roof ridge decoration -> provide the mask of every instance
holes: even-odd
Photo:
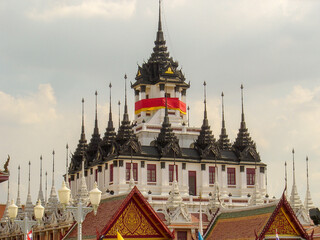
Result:
[[[245,123],[244,107],[243,98],[243,84],[241,84],[241,105],[242,107],[241,122],[238,134],[236,139],[233,145],[233,148],[238,156],[239,156],[240,161],[241,160],[261,161],[259,155],[256,150],[256,146],[254,142],[251,138]]]
[[[174,133],[169,120],[168,111],[167,98],[167,94],[166,90],[165,91],[165,114],[161,129],[159,134],[155,142],[155,144],[157,147],[159,151],[162,156],[181,156],[182,154],[179,144],[179,141],[177,137]],[[165,89],[166,89],[166,84],[165,85]]]
[[[84,98],[82,98],[82,119],[81,136],[79,142],[75,151],[73,155],[72,156],[69,171],[71,173],[81,170],[81,167],[82,157],[84,154],[88,146],[87,141],[85,137],[84,122]]]
[[[86,151],[87,155],[87,160],[85,163],[86,166],[84,167],[90,167],[92,164],[95,158],[98,151],[100,142],[102,141],[99,132],[98,124],[97,109],[97,99],[98,93],[99,92],[95,91],[95,121],[94,130],[90,142]]]
[[[308,155],[306,158],[306,166],[307,182],[307,187],[305,199],[304,206],[307,211],[308,215],[309,214],[309,210],[313,208],[315,208],[314,204],[312,200],[309,186],[309,170],[307,169],[309,169],[308,165],[309,167],[308,160]]]
[[[125,81],[125,101],[123,119],[121,123],[121,125],[118,130],[118,135],[117,133],[116,139],[119,149],[119,153],[122,154],[127,154],[131,153],[131,149],[132,149],[134,153],[140,153],[141,151],[141,145],[135,133],[134,132],[133,127],[130,123],[128,111],[127,100],[127,76],[126,73],[124,77]]]
[[[185,78],[181,70],[182,69],[178,69],[179,65],[178,62],[174,61],[167,50],[166,42],[164,36],[162,28],[161,13],[161,0],[159,0],[159,12],[158,27],[156,36],[156,40],[154,41],[155,47],[154,45],[153,51],[148,61],[143,63],[142,66],[138,66],[138,70],[136,76],[136,82],[131,86],[134,87],[140,84],[156,84],[160,82],[163,84],[166,78],[170,82],[177,82],[181,86],[185,88],[189,88],[191,86],[185,82]]]
[[[221,95],[222,105],[222,122],[221,133],[219,137],[218,144],[219,148],[222,150],[230,150],[231,148],[231,144],[226,131],[225,123],[224,106],[224,94],[222,91]]]
[[[217,145],[216,141],[212,132],[210,129],[210,126],[208,122],[207,114],[207,110],[206,101],[207,103],[206,94],[206,82],[205,80],[203,84],[204,88],[204,114],[203,123],[201,127],[200,133],[197,140],[195,142],[195,147],[199,152],[201,157],[203,158],[208,157],[219,158],[220,154],[220,151]]]

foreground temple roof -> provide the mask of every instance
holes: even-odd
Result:
[[[304,239],[311,239],[306,232],[294,213],[284,194],[280,200],[269,204],[251,207],[222,211],[218,209],[215,216],[204,234],[204,239],[208,240],[217,239],[223,240],[224,239],[265,239],[266,237],[270,237],[274,238],[277,231],[280,238],[287,237],[295,239],[300,239],[301,236]]]
[[[164,239],[173,239],[173,235],[154,210],[142,195],[138,189],[135,186],[128,194],[112,197],[102,200],[98,208],[96,217],[91,211],[86,217],[82,226],[83,238],[88,239],[115,239],[118,230],[125,240],[133,238],[140,239],[155,239],[159,240]],[[62,239],[77,239],[77,226],[76,222]]]

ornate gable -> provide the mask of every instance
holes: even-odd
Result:
[[[255,147],[251,146],[247,146],[243,151],[239,153],[240,157],[239,155],[240,160],[255,161],[261,161],[260,158],[259,154],[257,152]]]
[[[300,236],[298,231],[296,228],[295,224],[290,219],[289,214],[283,207],[281,208],[280,208],[276,216],[275,217],[273,222],[268,230],[265,235],[268,236],[276,235],[275,234],[276,230],[278,231],[278,235],[281,236]]]
[[[173,239],[172,233],[168,229],[159,218],[151,207],[143,197],[135,186],[128,196],[126,202],[125,200],[117,213],[102,231],[100,239],[115,239],[117,231],[122,235],[124,239],[129,239],[133,238],[138,240],[139,239]]]
[[[301,237],[304,239],[310,239],[309,235],[306,232],[294,213],[290,205],[286,199],[285,194],[283,194],[275,210],[257,239],[264,239],[270,237],[275,237],[276,229],[280,238],[287,237],[291,238],[294,237]]]

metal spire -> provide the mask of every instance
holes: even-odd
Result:
[[[17,198],[16,205],[19,207],[17,208],[21,208],[21,204],[20,193],[20,164],[18,167],[18,189]]]
[[[161,0],[159,0],[159,16],[158,27],[158,31],[162,31],[162,27],[161,16]]]
[[[287,182],[287,163],[285,160],[285,194],[288,199],[288,195]]]
[[[206,82],[205,80],[203,84],[204,88],[204,115],[203,126],[208,126],[209,124],[208,125],[207,112],[207,106],[206,101],[207,103],[206,94]]]
[[[69,189],[70,188],[69,183],[68,168],[68,159],[69,155],[68,157],[69,153],[68,151],[69,147],[67,142],[66,147],[66,174],[65,179],[66,185]]]
[[[126,73],[124,77],[125,81],[125,101],[124,112],[124,116],[123,120],[125,121],[129,121],[128,111],[127,102],[127,77]]]
[[[222,128],[225,129],[225,124],[224,109],[224,94],[222,91],[221,96],[222,101],[221,99],[222,103]]]
[[[109,91],[110,97],[108,98],[110,98],[109,102],[110,100],[109,107],[109,115],[108,128],[111,128],[109,129],[113,128],[112,113],[112,103],[111,105],[112,99],[112,95],[111,95],[112,93],[111,88],[112,90],[112,85],[110,81],[109,87]],[[119,102],[119,107],[120,105],[120,100]]]
[[[84,98],[82,98],[82,127],[81,136],[81,140],[85,140],[85,135],[84,120]]]
[[[47,177],[47,171],[45,172],[46,180],[45,193],[45,203],[46,205],[48,198],[47,200],[48,193],[48,189],[47,188],[48,184]]]
[[[312,200],[310,191],[309,186],[309,179],[308,162],[308,155],[306,158],[306,165],[307,181],[307,188],[306,193],[305,200],[304,204],[305,208],[309,214],[309,210],[313,208],[315,208],[315,207]]]
[[[94,135],[98,135],[99,133],[98,127],[98,123],[97,108],[97,98],[98,94],[96,90],[95,92],[95,124],[94,131]]]
[[[40,157],[40,184],[38,196],[38,201],[40,198],[41,202],[44,202],[44,198],[42,188],[42,154]]]
[[[242,110],[241,121],[244,123],[245,122],[244,109],[243,92],[243,84],[241,84],[241,102]]]
[[[221,133],[219,137],[219,145],[220,149],[225,150],[229,150],[231,147],[230,141],[227,134],[225,126],[224,106],[224,94],[222,91],[221,95],[222,111],[222,122]]]
[[[29,165],[28,179],[28,196],[30,193],[30,169],[31,163],[30,160],[28,165]]]
[[[55,160],[54,155],[55,157],[55,152],[54,149],[52,153],[53,157],[53,163],[52,178],[52,186],[54,186],[54,181],[55,181],[54,177],[55,169],[54,171],[55,167]]]
[[[158,30],[157,35],[156,42],[163,42],[164,40],[163,32],[162,29],[161,14],[161,0],[159,0],[159,15],[158,26]]]
[[[118,124],[118,128],[120,128],[121,124],[120,122],[121,116],[121,108],[120,110],[121,103],[119,99],[118,104],[118,106],[119,110],[118,108],[119,112]]]

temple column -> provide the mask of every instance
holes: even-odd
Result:
[[[239,181],[240,187],[240,195],[242,196],[246,196],[247,192],[246,194],[247,190],[246,175],[245,167],[244,166],[240,166],[240,183]]]
[[[141,100],[146,99],[146,87],[147,86],[143,85],[141,87]],[[140,115],[141,113],[141,118],[144,119],[146,118],[146,112],[145,111],[141,111]]]
[[[167,190],[169,183],[168,167],[167,169],[166,166],[166,162],[160,162],[160,166],[161,182],[161,195],[166,195],[168,194]]]

